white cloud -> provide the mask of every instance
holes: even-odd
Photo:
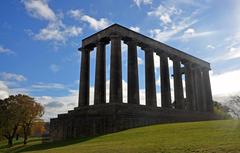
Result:
[[[142,61],[144,60],[139,57],[137,57],[138,63],[139,65],[143,64],[144,61]]]
[[[208,60],[212,62],[217,62],[227,60],[231,60],[240,58],[240,32],[237,33],[232,35],[233,36],[228,37],[223,41],[222,45],[218,46],[221,50],[223,47],[223,52],[222,50],[221,54],[216,55],[215,57],[212,57]]]
[[[17,83],[6,81],[0,81],[0,99],[4,99],[8,97],[9,97],[9,95],[25,94],[29,95],[28,94],[29,90],[25,88],[13,87],[10,88],[9,86],[11,86],[11,84],[15,84]]]
[[[25,88],[21,87],[19,88],[11,88],[9,89],[10,93],[10,95],[14,95],[21,94],[29,95],[29,92],[32,90]]]
[[[225,59],[230,60],[228,59],[233,59],[240,58],[240,46],[239,48],[231,47],[228,53],[226,54]]]
[[[60,69],[59,65],[53,64],[51,64],[50,67],[51,71],[55,73],[59,71]]]
[[[215,48],[215,46],[209,44],[209,46],[208,44],[206,48],[209,49],[214,50]]]
[[[82,16],[81,20],[86,22],[89,23],[90,27],[97,31],[100,30],[101,30],[109,26],[110,25],[110,21],[109,23],[108,19],[104,18],[101,18],[98,20],[90,16],[86,15],[85,15],[83,16]]]
[[[136,26],[137,27],[130,27],[130,29],[136,32],[140,32],[140,28]]]
[[[177,38],[174,39],[180,39],[184,41],[188,41],[190,38],[194,38],[206,36],[210,35],[214,33],[213,31],[198,32],[196,32],[196,30],[192,28],[188,28],[188,29],[184,31],[184,33],[181,37]]]
[[[81,34],[82,32],[82,28],[74,26],[68,26],[70,27],[66,27],[64,33],[66,35],[69,37],[75,37]]]
[[[191,11],[187,10],[186,12],[186,7],[183,7],[183,6],[181,2],[170,1],[168,2],[164,2],[158,6],[159,7],[153,9],[147,13],[150,16],[156,17],[159,19],[160,23],[160,28],[154,28],[150,30],[150,36],[154,39],[158,40],[159,41],[166,42],[170,40],[176,39],[180,39],[184,38],[180,35],[184,35],[185,39],[195,37],[204,36],[210,34],[210,32],[196,32],[194,28],[189,28],[196,23],[198,22],[198,16],[206,7],[202,6],[196,7],[191,8]],[[186,30],[186,33],[184,34],[184,29],[189,29],[190,31]],[[184,2],[184,4],[190,4],[185,2]]]
[[[9,90],[6,84],[2,81],[0,81],[0,99],[4,99],[8,97],[9,95]]]
[[[232,71],[231,71],[220,74],[215,74],[213,73],[209,76],[211,76],[211,80],[212,90],[213,96],[217,97],[222,96],[220,97],[228,96],[240,93],[240,88],[239,83],[240,85],[240,69]]]
[[[0,45],[0,54],[12,54],[15,53],[8,48],[6,48]]]
[[[159,18],[162,23],[166,25],[170,23],[172,23],[172,16],[180,15],[182,11],[181,9],[178,9],[174,6],[164,6],[160,4],[158,7],[159,8],[157,8],[152,11],[148,12],[149,17],[150,16],[154,16]]]
[[[100,30],[101,30],[109,26],[112,23],[106,18],[100,18],[99,20],[94,18],[95,17],[92,17],[88,15],[83,14],[81,10],[75,9],[77,10],[71,10],[68,12],[69,16],[75,19],[76,20],[86,22],[88,23],[90,27],[97,31]]]
[[[71,110],[75,107],[77,106],[78,102],[78,90],[70,90],[68,95],[64,96],[55,96],[57,97],[45,96],[35,97],[36,101],[37,101],[43,105],[48,107],[45,107],[45,112],[44,117],[43,115],[44,120],[49,121],[50,117],[51,118],[57,117],[58,114],[67,113],[67,111]]]
[[[57,42],[66,42],[69,38],[79,36],[82,32],[82,28],[80,27],[72,26],[68,26],[64,25],[61,21],[57,21],[59,22],[49,23],[48,26],[40,30],[39,33],[34,36],[35,39],[37,40],[41,40],[46,41],[51,40]]]
[[[31,15],[36,18],[42,19],[50,21],[54,21],[58,19],[57,18],[53,10],[50,8],[49,7],[46,1],[47,0],[22,0],[22,2],[23,2],[26,9],[30,15]]]
[[[65,106],[64,105],[63,103],[56,101],[51,101],[53,102],[49,102],[49,103],[44,105],[45,107],[46,108],[50,108],[48,107],[52,108],[56,108]]]
[[[135,4],[136,5],[139,7],[142,5],[148,5],[152,4],[153,0],[133,0],[133,1]]]
[[[61,19],[62,13],[57,16],[54,12],[49,6],[46,0],[24,0],[22,1],[26,9],[30,14],[32,16],[39,19],[43,19],[47,21],[48,21],[48,25],[44,28],[40,29],[40,31],[36,34],[35,34],[30,30],[26,31],[36,40],[49,41],[53,41],[56,43],[60,42],[64,43],[70,38],[78,36],[82,33],[82,28],[78,26],[68,26],[63,23]]]
[[[77,20],[80,20],[83,15],[82,11],[77,9],[76,10],[72,10],[68,11],[68,15]]]
[[[26,78],[26,77],[23,76],[23,75],[11,73],[3,72],[1,73],[0,74],[0,78],[7,81],[18,81],[19,82],[28,80]]]
[[[189,28],[183,33],[186,35],[191,35],[195,34],[195,30],[193,28]]]
[[[174,24],[178,24],[174,26],[170,27],[172,28],[169,27],[165,29],[167,30],[155,29],[150,30],[150,36],[154,39],[160,41],[165,42],[171,39],[173,39],[174,36],[181,32],[185,29],[198,22],[196,21],[198,20],[191,20],[193,19],[189,17],[184,19],[180,22]]]
[[[63,84],[57,83],[45,83],[39,82],[41,83],[34,84],[33,83],[32,88],[37,89],[65,89],[65,86]]]

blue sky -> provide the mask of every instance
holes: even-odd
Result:
[[[222,101],[229,95],[240,94],[240,65],[239,61],[240,57],[240,1],[236,0],[222,0],[221,3],[217,0],[203,0],[199,1],[189,0],[181,0],[177,1],[171,0],[125,0],[121,1],[107,0],[91,0],[85,1],[71,0],[67,1],[61,0],[12,0],[1,2],[0,8],[0,98],[5,98],[12,94],[23,93],[28,94],[34,97],[45,106],[46,111],[44,119],[48,120],[50,117],[54,117],[59,113],[63,113],[77,105],[80,67],[80,54],[76,49],[81,46],[81,40],[86,37],[114,23],[117,23],[167,44],[195,56],[203,59],[211,63],[212,71],[210,72],[214,99]],[[140,95],[141,103],[144,103],[144,54],[139,47],[138,56],[139,63]],[[126,100],[127,73],[126,65],[127,59],[126,45],[122,45],[123,65],[123,77],[124,97]],[[95,51],[91,52],[91,83],[90,96],[92,102],[94,91],[94,85]],[[159,58],[154,55],[157,89],[158,104],[160,105],[159,62]],[[107,89],[109,84],[109,44],[107,50]],[[172,70],[170,61],[170,72]]]

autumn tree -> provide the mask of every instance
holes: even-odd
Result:
[[[37,120],[32,124],[31,131],[31,136],[37,136],[37,137],[41,136],[46,133],[45,123],[46,124],[43,120]]]
[[[10,97],[0,101],[0,130],[2,134],[8,141],[8,145],[11,147],[13,144],[13,139],[19,126],[22,119],[21,117],[24,111],[21,106],[18,102],[15,96],[10,96]]]
[[[34,98],[24,95],[18,94],[20,95],[10,96],[10,97],[0,101],[0,132],[8,141],[8,145],[11,146],[13,145],[13,139],[16,133],[18,128],[21,126],[23,130],[24,140],[24,144],[26,144],[30,129],[31,126],[34,120],[42,116],[43,114],[43,106],[35,101]]]
[[[27,142],[28,136],[29,136],[31,131],[31,127],[34,121],[38,119],[43,115],[44,111],[44,110],[43,106],[39,103],[37,103],[34,99],[34,98],[24,95],[19,95],[17,98],[17,100],[21,106],[24,110],[22,115],[21,124],[22,130],[23,128],[24,144],[28,143]]]

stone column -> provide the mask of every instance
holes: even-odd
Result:
[[[187,110],[193,111],[194,109],[195,98],[194,91],[194,84],[193,75],[192,64],[188,62],[184,64],[185,68],[185,75],[186,91],[186,101],[187,107],[186,105]]]
[[[96,59],[96,63],[95,80],[95,85],[94,100],[94,104],[102,104],[106,103],[106,57],[105,43],[100,41],[97,44]]]
[[[197,73],[195,68],[193,64],[192,65],[192,72],[193,86],[193,92],[192,90],[194,99],[192,103],[192,110],[194,111],[198,111],[200,106],[199,107],[198,98],[198,86],[197,86],[198,84]]]
[[[202,104],[203,108],[202,106],[202,111],[206,112],[207,110],[207,105],[206,94],[206,90],[205,92],[206,86],[204,81],[203,72],[203,68],[200,68],[201,75],[200,82],[200,86],[202,97]]]
[[[128,99],[128,103],[137,104],[139,104],[139,86],[138,69],[137,51],[137,49],[136,42],[133,40],[129,40],[126,42],[128,46],[128,93],[127,95]]]
[[[213,112],[213,103],[212,96],[211,85],[209,75],[209,69],[205,68],[204,70],[203,68],[203,77],[205,88],[206,100],[206,104],[208,105],[206,105],[208,113],[209,112]]]
[[[89,82],[90,70],[89,72],[90,64],[90,50],[85,48],[82,48],[81,51],[82,52],[81,59],[81,64],[80,81],[79,96],[79,100],[78,107],[84,106],[88,106],[89,104]]]
[[[174,78],[174,90],[175,104],[175,108],[179,109],[183,109],[184,108],[184,104],[183,87],[182,81],[181,66],[180,59],[179,59],[175,57],[175,58],[171,59],[173,60],[173,70],[174,76],[173,74]]]
[[[161,99],[162,107],[165,108],[171,108],[171,97],[170,88],[169,71],[168,58],[166,54],[165,53],[161,53],[160,56],[160,70],[161,86],[160,84],[161,88]]]
[[[195,93],[196,91],[195,95],[196,109],[194,110],[203,111],[203,106],[204,108],[203,101],[203,94],[202,87],[201,76],[201,72],[199,67],[198,67],[194,69],[194,74],[195,72],[194,78],[195,76],[194,80],[195,78]]]
[[[156,96],[156,92],[155,77],[154,59],[153,54],[153,50],[154,49],[146,47],[148,48],[144,48],[145,54],[145,78],[146,94],[146,105],[149,106],[157,106]]]
[[[110,73],[110,103],[122,103],[122,72],[121,65],[122,67],[121,60],[121,38],[117,35],[112,35],[110,36],[111,42],[111,49]]]

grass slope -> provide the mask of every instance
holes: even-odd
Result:
[[[0,152],[19,152],[44,153],[42,152],[51,153],[73,153],[77,152],[84,153],[135,153],[133,152],[142,153],[169,153],[174,152],[178,153],[189,152],[208,152],[223,153],[230,152],[235,153],[240,152],[240,121],[228,120],[224,120],[220,121],[211,121],[197,122],[185,123],[163,124],[139,128],[132,129],[120,132],[97,137],[93,138],[79,139],[43,144],[38,140],[32,140],[27,146],[17,145],[9,150],[0,146]]]

